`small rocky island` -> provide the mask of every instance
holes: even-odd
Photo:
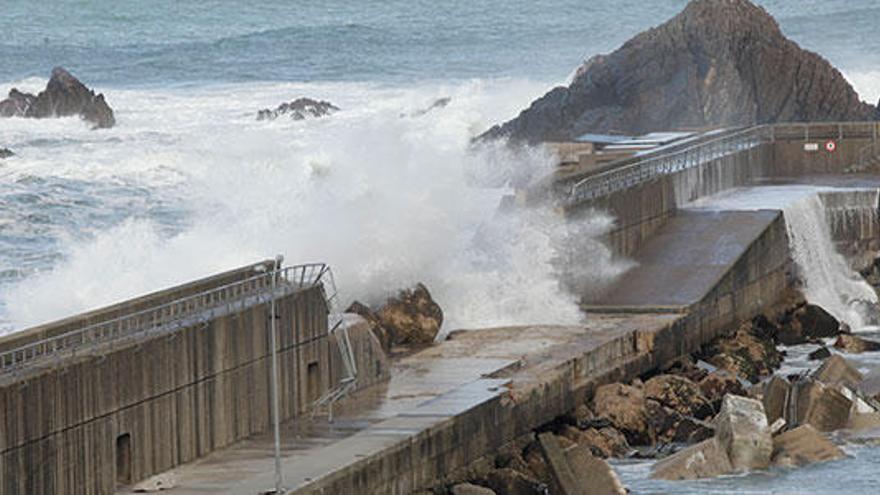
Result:
[[[840,72],[820,55],[803,49],[785,37],[775,19],[762,8],[746,0],[695,0],[684,11],[662,25],[637,35],[611,54],[595,56],[580,67],[569,85],[556,87],[534,102],[517,117],[484,133],[482,139],[506,138],[516,142],[564,141],[586,133],[622,133],[635,135],[672,129],[740,126],[789,121],[861,121],[875,119],[875,107],[862,101]]]
[[[263,109],[257,112],[257,120],[274,120],[283,115],[287,115],[293,120],[304,120],[308,118],[318,118],[328,116],[340,109],[328,101],[306,98],[299,98],[289,102],[283,103],[274,109]]]
[[[103,95],[90,90],[75,77],[62,67],[56,67],[52,72],[51,77],[45,89],[37,95],[22,92],[15,88],[11,89],[6,100],[0,101],[0,117],[54,118],[79,115],[82,119],[93,124],[93,128],[109,128],[115,125],[114,112],[107,103]]]

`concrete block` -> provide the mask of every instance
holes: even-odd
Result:
[[[764,386],[763,396],[762,400],[768,422],[773,424],[777,419],[785,417],[785,412],[786,400],[791,386],[789,382],[784,378],[774,375]]]
[[[809,425],[804,425],[776,436],[773,440],[773,464],[777,466],[790,467],[798,467],[820,462],[824,462],[839,459],[845,457],[844,452],[821,433]]]
[[[586,446],[579,446],[565,452],[565,456],[574,475],[578,491],[575,493],[586,495],[626,495],[626,491],[616,474],[607,462],[592,455]]]
[[[562,495],[575,495],[580,493],[577,481],[557,438],[553,433],[547,432],[538,435],[539,444],[555,481],[560,490]]]
[[[822,365],[812,374],[812,377],[827,385],[836,385],[841,384],[852,388],[856,388],[863,381],[864,377],[855,367],[844,358],[836,354],[824,361]]]
[[[793,403],[797,414],[797,425],[810,424],[818,430],[826,432],[845,428],[848,423],[853,403],[839,391],[818,381],[808,379],[794,385],[793,393],[796,399]]]
[[[652,470],[651,478],[667,480],[686,480],[715,477],[735,471],[734,470],[726,451],[714,437],[680,451],[656,463]]]
[[[744,471],[756,469],[763,469],[769,466],[773,445],[766,414],[762,403],[756,400],[734,395],[728,395],[723,400],[721,410],[715,418],[716,433],[715,437],[726,452],[734,469],[738,471]]]

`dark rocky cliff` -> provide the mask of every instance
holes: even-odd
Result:
[[[763,9],[746,0],[694,0],[678,15],[662,25],[639,34],[610,55],[594,57],[580,67],[569,86],[555,88],[534,102],[515,119],[487,131],[481,138],[509,138],[515,141],[565,140],[586,132],[615,132],[639,134],[652,131],[715,126],[734,126],[787,121],[869,120],[875,118],[874,107],[861,101],[851,86],[831,64],[819,55],[803,49],[783,35],[776,21]]]

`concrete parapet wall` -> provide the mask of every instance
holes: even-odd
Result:
[[[114,348],[106,347],[18,377],[5,377],[0,389],[0,474],[0,494],[78,493],[95,494],[113,493],[116,487],[119,449],[126,448],[128,481],[135,481],[196,458],[218,448],[266,430],[270,422],[269,401],[268,302],[205,323]],[[283,297],[276,302],[279,333],[280,405],[282,419],[301,413],[335,384],[332,379],[340,373],[339,355],[327,336],[327,310],[322,287],[318,286]]]
[[[880,133],[880,122],[852,122],[850,123],[828,123],[784,124],[773,126],[772,130],[774,142],[771,175],[784,176],[794,176],[812,174],[841,173],[850,166],[857,164],[862,150],[878,140]],[[825,144],[830,141],[835,141],[836,151],[830,152],[825,149]],[[806,144],[817,145],[818,149],[814,151],[805,149]]]
[[[878,202],[878,190],[874,189],[854,191],[838,191],[821,193],[820,197],[825,207],[826,215],[832,238],[840,252],[849,255],[880,250],[880,202]]]
[[[617,193],[579,204],[568,209],[566,213],[574,219],[595,210],[607,212],[616,219],[615,228],[607,234],[607,243],[616,255],[628,257],[640,249],[648,239],[685,203],[735,187],[746,185],[752,180],[765,174],[770,165],[772,154],[772,144],[762,144],[752,148],[709,160],[692,168],[662,176]]]
[[[83,313],[67,318],[33,327],[22,331],[0,336],[0,352],[75,330],[97,323],[103,322],[167,303],[226,285],[246,280],[257,275],[256,267],[261,267],[264,273],[271,270],[274,264],[273,259],[235,269],[149,294],[133,299]]]

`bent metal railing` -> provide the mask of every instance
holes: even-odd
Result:
[[[0,353],[0,373],[12,372],[44,359],[64,355],[74,356],[96,345],[109,343],[129,337],[135,338],[174,330],[199,323],[270,300],[273,296],[272,279],[278,277],[274,297],[278,297],[321,284],[329,313],[336,295],[336,288],[329,265],[318,263],[285,267],[275,272],[263,265],[255,265],[255,276],[119,317],[93,324]]]
[[[657,177],[696,167],[711,160],[725,156],[734,152],[748,150],[773,139],[770,126],[762,125],[735,132],[676,151],[652,156],[647,154],[643,159],[583,179],[572,186],[568,200],[572,204],[590,200],[633,187]]]

